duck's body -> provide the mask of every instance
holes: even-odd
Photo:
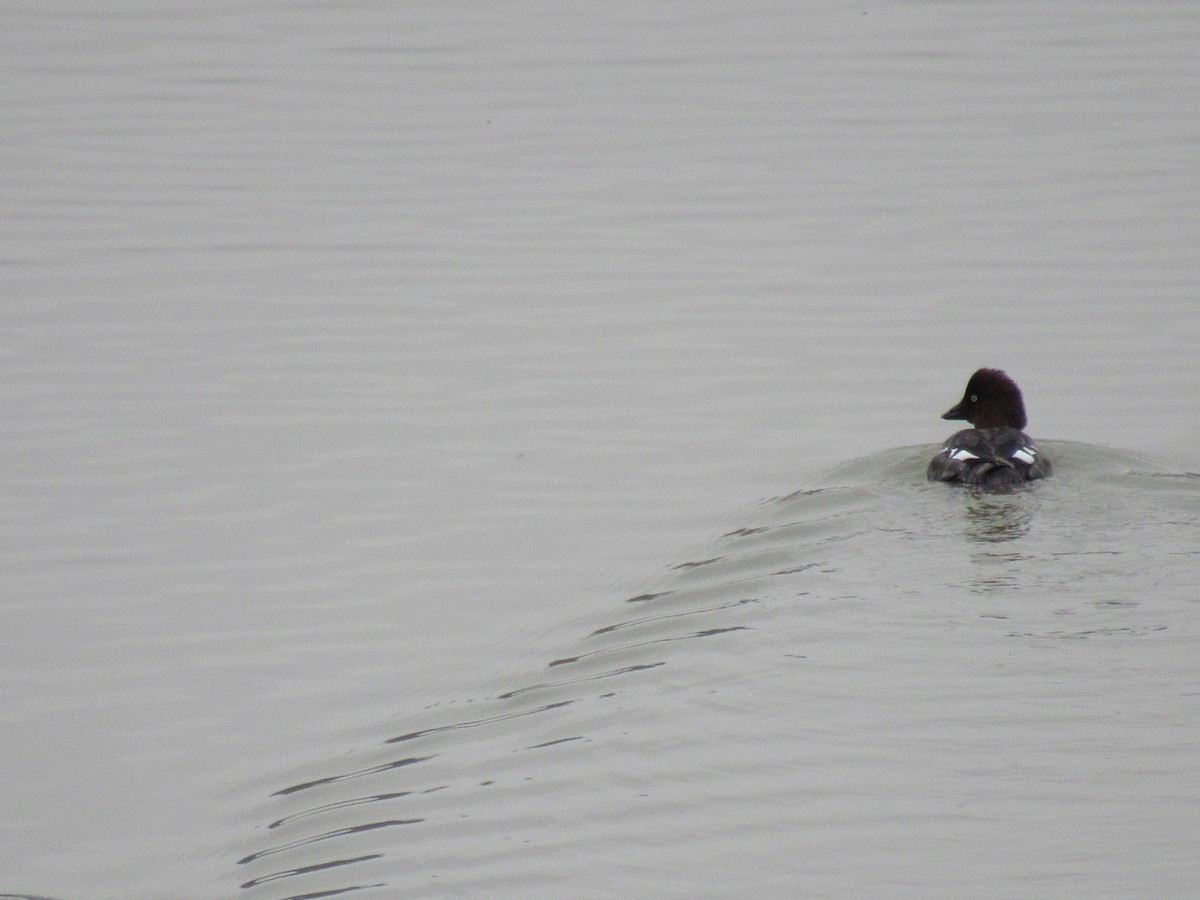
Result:
[[[1027,482],[1052,475],[1052,465],[1023,430],[1027,421],[1019,387],[1004,372],[994,369],[980,369],[973,374],[961,401],[943,415],[944,419],[965,419],[976,427],[957,432],[948,439],[929,465],[927,473],[929,480],[959,483],[978,486],[991,490],[1010,490]]]
[[[1038,449],[1029,436],[1018,429],[1007,427],[962,430],[951,436],[929,465],[928,476],[930,480],[954,482],[991,488],[1010,488],[1029,481],[1049,476],[1053,470],[1050,462]]]

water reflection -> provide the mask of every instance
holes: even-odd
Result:
[[[971,555],[971,561],[979,570],[969,583],[970,592],[978,594],[1004,593],[1017,589],[1022,568],[1021,563],[1028,557],[1012,548],[1001,550],[996,545],[1010,544],[1027,536],[1033,519],[1034,501],[1031,491],[1025,490],[1008,493],[989,493],[967,489],[965,495],[964,533],[969,543],[983,546]]]
[[[1034,501],[1031,492],[1026,491],[1010,494],[992,494],[967,490],[965,535],[972,542],[991,544],[1010,542],[1024,537],[1028,534],[1033,517]]]

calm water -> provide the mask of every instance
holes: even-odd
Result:
[[[62,899],[448,896],[1188,897],[1200,875],[1200,606],[1200,366],[1200,178],[1200,10],[1180,3],[634,4],[188,4],[23,3],[0,12],[2,241],[0,245],[0,529],[0,893]],[[924,483],[923,468],[971,369],[1005,366],[1025,389],[1033,433],[1053,456],[1057,477],[1026,494],[992,499]]]

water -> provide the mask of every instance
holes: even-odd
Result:
[[[295,896],[300,892],[385,886],[396,895],[564,896],[661,890],[669,896],[766,895],[1010,895],[1027,890],[1058,896],[1186,896],[1194,871],[1190,855],[1197,801],[1194,662],[1199,481],[1132,469],[1125,455],[1057,442],[1046,447],[1074,473],[1023,496],[981,496],[923,483],[924,448],[892,451],[845,468],[832,483],[764,503],[744,526],[728,533],[642,593],[577,625],[581,638],[539,669],[492,681],[481,694],[436,704],[357,753],[301,770],[276,793],[263,849],[245,859],[252,896]],[[1145,504],[1154,496],[1158,522],[1095,521],[1096,508]],[[1146,571],[1172,570],[1172,583],[1147,592]]]
[[[1024,4],[474,6],[398,9],[389,4],[193,7],[169,3],[17,6],[4,14],[2,394],[3,498],[0,892],[69,898],[592,895],[919,896],[1188,896],[1195,881],[1197,502],[1197,188],[1194,176],[1197,14],[1184,5]],[[1025,389],[1033,433],[1054,458],[1056,478],[1018,497],[983,498],[923,482],[923,464],[949,429],[938,418],[979,364],[1007,367]]]

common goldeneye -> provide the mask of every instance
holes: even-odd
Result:
[[[948,439],[928,467],[927,476],[930,481],[958,482],[994,490],[1009,490],[1028,481],[1046,477],[1052,474],[1051,463],[1022,431],[1027,422],[1021,393],[1017,385],[1001,370],[981,368],[971,376],[961,401],[941,417],[948,420],[966,420],[976,427],[957,432]]]

